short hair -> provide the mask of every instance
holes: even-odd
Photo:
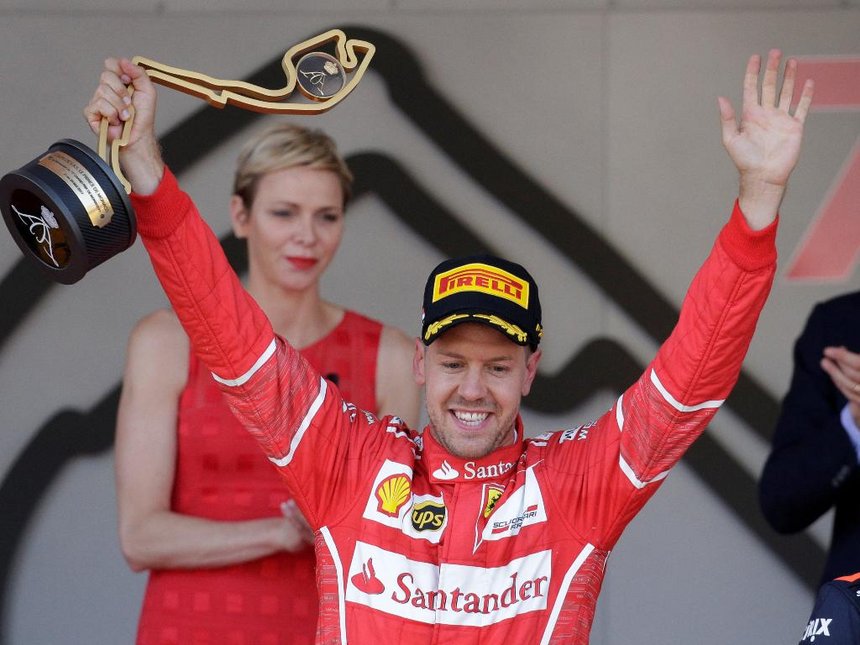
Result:
[[[337,150],[336,144],[329,136],[319,129],[311,129],[289,123],[282,122],[267,128],[249,140],[243,147],[238,157],[232,192],[241,198],[246,208],[250,209],[256,195],[256,191],[260,180],[266,174],[299,166],[334,172],[340,181],[345,207],[351,196],[353,176],[346,163]]]

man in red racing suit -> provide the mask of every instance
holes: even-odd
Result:
[[[133,197],[142,236],[158,276],[200,357],[212,372],[237,415],[283,475],[288,488],[315,532],[320,602],[319,643],[587,643],[607,558],[622,531],[710,420],[732,389],[774,275],[776,211],[799,152],[800,135],[813,90],[807,85],[793,116],[788,110],[795,69],[789,62],[780,96],[776,97],[779,52],[770,52],[760,100],[755,88],[761,62],[754,56],[747,67],[741,128],[728,101],[720,99],[724,142],[741,175],[739,200],[684,300],[678,325],[639,379],[595,422],[526,439],[518,412],[521,396],[528,392],[539,359],[540,313],[536,285],[520,266],[486,257],[442,263],[428,282],[422,343],[416,346],[416,377],[425,387],[430,424],[422,434],[404,426],[396,416],[379,419],[350,405],[279,336],[231,271],[218,242],[158,155],[153,129],[154,89],[145,74],[125,60],[108,60],[99,89],[84,113],[95,127],[104,115],[116,131],[126,104],[124,83],[134,83],[138,117],[122,164],[136,191]],[[444,301],[444,284],[464,286],[468,306],[456,312]],[[473,305],[504,300],[505,310]]]

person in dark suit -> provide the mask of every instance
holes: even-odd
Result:
[[[794,349],[794,370],[790,388],[784,400],[773,438],[772,451],[765,465],[759,487],[761,507],[766,518],[773,528],[780,533],[794,533],[806,528],[831,508],[836,509],[830,546],[822,575],[822,583],[860,571],[860,421],[860,292],[855,292],[816,304]]]
[[[857,645],[860,641],[860,572],[850,576],[845,576],[824,584],[818,592],[816,603],[799,644],[812,643],[819,639],[828,645]]]

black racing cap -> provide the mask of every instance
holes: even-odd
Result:
[[[442,261],[429,275],[424,291],[422,322],[422,339],[425,345],[432,343],[441,333],[460,323],[471,322],[488,325],[506,334],[517,345],[537,347],[542,336],[541,313],[537,284],[525,268],[518,264],[490,255],[475,255]]]

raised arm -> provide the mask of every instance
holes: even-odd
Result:
[[[739,173],[739,193],[734,212],[715,243],[712,253],[695,277],[686,296],[677,326],[645,373],[645,387],[633,396],[643,396],[642,406],[656,411],[655,420],[641,425],[647,435],[663,425],[664,438],[638,439],[652,448],[635,456],[639,448],[633,432],[622,439],[622,451],[629,450],[631,467],[640,482],[658,481],[704,429],[734,387],[761,311],[769,293],[776,267],[775,227],[778,211],[790,175],[798,161],[804,122],[812,97],[812,82],[807,80],[793,116],[789,111],[796,73],[796,63],[790,60],[786,66],[784,80],[779,90],[780,51],[770,50],[759,91],[760,57],[754,54],[748,61],[743,82],[743,108],[739,123],[729,100],[719,97],[723,143]]]
[[[134,108],[134,121],[127,145],[120,149],[120,163],[132,186],[132,203],[138,216],[138,229],[151,257],[158,276],[196,352],[218,377],[230,381],[245,374],[266,351],[271,352],[275,342],[271,324],[260,308],[245,291],[226,259],[217,239],[198,213],[190,197],[180,190],[174,177],[164,165],[155,132],[156,89],[142,68],[134,65],[127,59],[106,59],[99,85],[83,113],[91,127],[96,130],[103,117],[110,121],[109,140],[117,137]],[[216,310],[219,314],[217,327],[210,322]],[[133,93],[126,86],[126,82],[132,86]]]
[[[613,522],[608,549],[630,516],[642,506],[709,423],[729,395],[736,382],[760,314],[769,293],[776,267],[776,217],[790,173],[797,163],[804,121],[812,94],[812,84],[806,86],[794,116],[788,112],[795,73],[794,63],[788,64],[785,81],[777,99],[779,51],[770,52],[760,95],[756,88],[761,65],[757,56],[750,57],[744,80],[744,107],[739,124],[729,101],[719,98],[724,144],[739,173],[740,187],[733,213],[721,231],[710,254],[694,278],[684,300],[677,325],[638,381],[626,391],[600,423],[611,427],[588,433],[592,453],[585,453],[588,462],[573,465],[587,474],[585,485],[575,479],[577,495],[607,498],[617,511],[588,518],[585,526],[598,525],[605,520]],[[568,451],[577,459],[574,448]]]
[[[383,443],[386,433],[362,433],[362,443],[349,440],[349,425],[377,423],[353,412],[334,389],[283,338],[277,337],[267,316],[239,282],[212,230],[200,216],[191,198],[179,188],[176,178],[163,163],[154,131],[155,90],[143,71],[124,59],[108,59],[98,89],[83,113],[93,128],[106,116],[112,123],[110,137],[119,135],[119,123],[127,120],[129,104],[137,110],[129,144],[120,150],[120,162],[133,188],[131,199],[138,218],[138,230],[160,282],[197,355],[221,387],[234,414],[259,443],[272,462],[283,469],[289,491],[312,526],[321,526],[324,513],[337,513],[339,503],[348,502],[335,492],[339,481],[356,473],[358,466],[347,458],[349,449],[364,453],[369,442]],[[127,81],[135,88],[130,97],[123,87]]]

